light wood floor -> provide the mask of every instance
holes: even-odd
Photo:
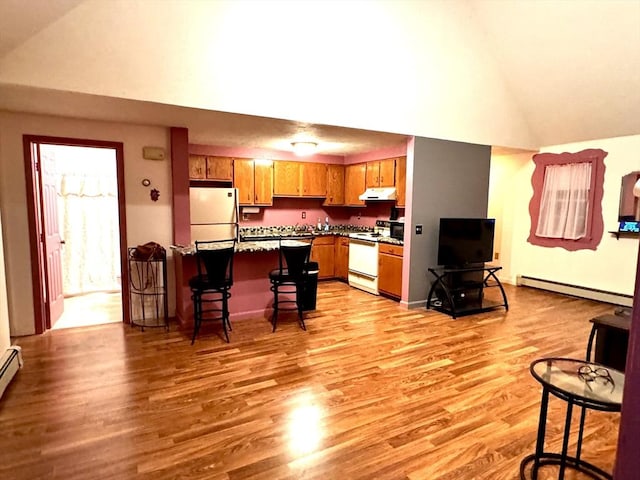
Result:
[[[234,322],[230,345],[221,341],[219,326],[203,331],[193,347],[187,331],[133,328],[120,324],[54,331],[17,341],[24,349],[25,364],[0,401],[0,478],[13,479],[304,479],[473,479],[496,480],[518,478],[520,460],[534,450],[541,389],[527,369],[531,361],[542,356],[584,357],[591,317],[613,311],[613,306],[523,288],[507,287],[511,308],[458,319],[424,309],[408,311],[391,301],[352,289],[337,281],[320,284],[317,311],[308,315],[308,331],[301,331],[294,319],[281,321],[275,334],[265,319]],[[615,454],[619,414],[588,412],[583,457],[611,472]],[[562,401],[551,397],[547,431],[548,449],[559,451],[565,409]],[[539,478],[553,478],[553,471],[542,471]],[[584,478],[571,473],[567,479]]]
[[[75,296],[65,297],[64,302],[64,311],[60,319],[54,324],[53,329],[71,328],[110,323],[115,323],[122,322],[122,305],[121,292],[94,292]]]

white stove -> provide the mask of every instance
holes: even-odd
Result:
[[[381,235],[373,232],[359,232],[350,234],[349,251],[349,269],[348,280],[350,286],[378,295],[378,240]]]

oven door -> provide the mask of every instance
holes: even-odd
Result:
[[[349,285],[376,295],[378,294],[378,242],[355,238],[351,238],[349,244]]]

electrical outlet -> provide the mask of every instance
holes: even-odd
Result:
[[[499,252],[495,252],[494,257],[495,260],[499,260],[500,253]]]
[[[304,210],[301,214],[301,218],[304,219],[306,219],[306,213]]]
[[[416,225],[416,227],[415,232],[416,230],[416,235],[421,235],[422,233],[422,225],[418,224],[420,225]]]

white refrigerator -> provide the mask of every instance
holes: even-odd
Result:
[[[238,222],[239,218],[237,189],[233,188],[190,187],[190,208],[191,242],[200,241],[238,239]]]

